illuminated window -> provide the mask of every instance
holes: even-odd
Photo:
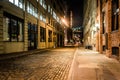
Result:
[[[40,20],[42,20],[42,12],[40,15]]]
[[[50,14],[51,8],[50,10],[50,5],[48,5],[48,11]]]
[[[13,3],[13,0],[9,0],[9,2]]]
[[[56,14],[57,13],[53,12],[53,18],[56,19]]]
[[[46,21],[46,15],[42,13],[40,15],[40,20],[44,21],[45,23]]]
[[[29,13],[30,12],[30,8],[29,4],[31,3],[27,2],[27,12]]]
[[[27,12],[36,17],[37,18],[38,17],[37,8],[36,8],[29,2],[27,2]]]
[[[9,41],[10,39],[9,30],[10,22],[10,18],[5,17],[4,20],[3,33],[3,40],[5,41]]]
[[[43,0],[40,0],[40,4],[42,7]]]
[[[23,20],[10,14],[6,13],[4,13],[4,20],[3,33],[3,40],[6,41],[18,41],[16,42],[20,41],[23,41]]]
[[[52,7],[51,9],[51,16],[53,14]]]
[[[22,9],[24,8],[24,0],[9,0],[9,2],[10,2]]]
[[[43,5],[44,10],[45,9],[47,9],[47,7],[45,3]]]
[[[29,13],[32,14],[33,14],[33,8],[32,4],[30,4],[30,8]]]
[[[15,5],[18,6],[18,0],[15,0]]]
[[[37,9],[35,7],[34,12],[35,10],[34,16],[37,17],[38,17]]]
[[[19,31],[17,32],[19,32],[18,37],[18,41],[23,41],[23,23],[19,21],[18,22]]]
[[[119,26],[119,0],[112,0],[112,31],[117,30],[118,30]]]
[[[40,27],[40,42],[45,42],[46,40],[46,29],[42,27]]]
[[[45,0],[40,0],[40,5],[45,9],[47,9],[47,4],[46,6]]]
[[[52,42],[52,31],[50,29],[48,32],[48,42]]]
[[[24,4],[23,1],[24,0],[19,0],[18,6],[21,8],[23,8],[24,5],[22,4]]]

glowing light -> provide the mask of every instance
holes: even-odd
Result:
[[[62,21],[64,25],[65,24],[67,26],[68,26],[67,22],[63,17]]]

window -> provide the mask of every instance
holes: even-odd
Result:
[[[51,9],[51,16],[53,14],[52,7]]]
[[[37,10],[35,7],[34,12],[34,16],[37,17],[38,17],[37,13],[38,15]]]
[[[40,15],[40,20],[44,21],[45,23],[46,21],[46,15],[42,13]]]
[[[56,19],[56,14],[57,13],[53,12],[53,18]]]
[[[22,9],[24,8],[24,0],[9,0],[9,2],[10,2]]]
[[[46,16],[47,15],[43,14],[43,21],[46,22]]]
[[[46,6],[45,0],[40,0],[40,5],[45,9],[47,9],[47,4]]]
[[[36,8],[29,2],[27,2],[27,12],[31,14],[32,15],[37,18],[38,17],[37,8]]]
[[[119,55],[119,47],[112,47],[112,55],[120,56]]]
[[[40,20],[42,20],[42,12],[40,15]]]
[[[13,0],[9,0],[9,2],[13,3]]]
[[[105,12],[102,12],[102,25],[103,35],[105,32]]]
[[[44,0],[40,0],[40,5],[42,5],[43,1]]]
[[[119,26],[119,0],[112,0],[112,31],[117,30],[118,30]]]
[[[48,42],[52,42],[52,31],[50,29],[48,32]]]
[[[15,5],[18,6],[18,0],[15,0]]]
[[[10,31],[11,35],[10,33],[11,37],[11,41],[17,41],[18,34],[17,33],[18,29],[17,28],[17,20],[13,19],[11,19],[11,26],[9,27],[11,27]]]
[[[103,51],[105,51],[106,50],[106,46],[104,44],[103,46]]]
[[[6,41],[23,41],[23,20],[11,15],[7,13],[4,13],[4,20],[3,33],[3,37],[4,35],[3,40]]]
[[[42,27],[40,27],[40,42],[45,42],[46,40],[46,29]]]
[[[9,36],[10,30],[9,32],[10,28],[9,30],[10,26],[9,28],[10,24],[10,18],[6,17],[5,16],[4,21],[3,34],[4,37],[3,38],[4,41],[9,41],[10,39],[10,34]]]
[[[21,8],[23,8],[23,3],[24,5],[23,0],[19,0],[18,6]]]
[[[50,10],[50,5],[48,5],[48,11],[50,14],[51,8]]]
[[[19,21],[18,23],[18,27],[19,31],[17,32],[19,32],[18,37],[18,41],[23,41],[23,23]]]

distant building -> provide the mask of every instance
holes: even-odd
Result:
[[[83,26],[85,26],[84,29],[84,46],[90,45],[94,49],[100,52],[100,53],[104,53],[105,54],[109,57],[116,56],[117,59],[120,59],[120,21],[119,23],[120,19],[120,14],[119,16],[120,12],[120,0],[86,0],[84,7],[84,21]]]
[[[63,18],[65,14],[64,11],[64,0],[0,0],[0,54],[5,53],[18,52],[22,51],[26,51],[34,49],[50,48],[54,47],[63,46],[64,44],[64,26],[66,26],[62,23],[61,18]]]

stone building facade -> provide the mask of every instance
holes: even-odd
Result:
[[[17,52],[26,51],[35,49],[50,48],[61,46],[65,45],[64,44],[64,25],[61,20],[64,16],[64,4],[63,0],[58,1],[54,0],[1,0],[0,3],[0,54],[6,53]]]
[[[96,4],[96,0],[84,0],[84,11],[83,12],[84,16],[83,20],[84,34],[83,32],[84,38],[84,46],[88,48],[88,47],[93,49],[96,50],[96,37],[97,33],[95,25],[96,21],[95,19],[96,17],[96,10],[97,12]]]
[[[104,54],[109,57],[115,56],[118,59],[120,59],[120,3],[119,5],[120,1],[120,0],[98,0],[94,0],[95,1],[96,1],[96,11],[94,21],[95,19],[95,23],[96,27],[95,25],[96,31],[97,29],[95,40],[96,38],[96,50],[99,51],[99,52]],[[85,31],[86,29],[86,25],[83,24],[84,27],[85,25]],[[91,0],[88,1],[94,1],[93,0],[92,0]],[[86,23],[85,21],[84,19],[84,23]],[[85,10],[84,15],[86,12]],[[86,40],[85,37],[84,39]],[[90,33],[89,35],[91,35]],[[84,36],[86,36],[85,34]],[[92,8],[92,5],[91,6]]]

